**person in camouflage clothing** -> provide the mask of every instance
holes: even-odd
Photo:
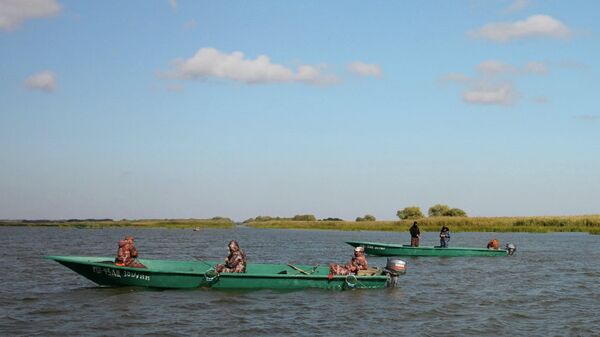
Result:
[[[487,248],[490,249],[498,250],[500,246],[499,240],[495,239],[493,239],[489,241],[487,245]]]
[[[131,236],[126,236],[124,239],[119,241],[119,246],[115,260],[115,265],[120,266],[132,267],[137,268],[144,268],[144,265],[137,261],[138,252],[134,244],[134,238]]]
[[[330,264],[330,273],[336,275],[345,275],[356,274],[360,270],[364,270],[368,269],[368,262],[365,256],[364,251],[364,247],[355,247],[354,255],[349,263],[345,265]]]
[[[225,263],[217,265],[216,272],[221,273],[245,273],[246,269],[246,257],[244,253],[240,248],[236,240],[231,240],[228,245],[229,250],[230,252],[227,258],[225,259]]]

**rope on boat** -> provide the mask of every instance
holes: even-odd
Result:
[[[212,269],[208,269],[204,274],[204,278],[207,283],[211,283],[219,278],[219,273],[215,271],[217,270]]]
[[[354,288],[358,284],[358,280],[356,276],[354,275],[348,275],[345,279],[345,283],[348,288]]]
[[[359,281],[356,275],[350,274],[351,275],[347,275],[345,279],[345,288],[349,288],[352,289],[357,287],[360,288],[369,288],[367,285]]]

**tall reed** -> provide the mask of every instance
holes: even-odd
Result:
[[[59,220],[37,221],[22,221],[18,220],[8,221],[0,221],[0,226],[29,226],[34,227],[38,226],[51,227],[97,228],[118,227],[160,228],[232,228],[236,225],[232,220],[225,218],[217,219],[154,219],[107,221],[90,221],[86,220],[76,221]]]
[[[600,234],[600,215],[584,215],[582,216],[550,216],[528,217],[430,217],[417,220],[421,231],[439,231],[442,226],[447,226],[454,232],[532,232],[540,233],[553,232],[587,232],[593,234]],[[356,231],[362,230],[385,231],[408,231],[414,220],[388,221],[363,221],[359,222],[343,221],[277,221],[251,222],[247,225],[256,228],[274,228],[307,229],[341,230]]]

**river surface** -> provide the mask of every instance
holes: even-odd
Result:
[[[515,233],[454,233],[450,246],[483,246],[492,237],[518,245],[513,257],[444,258],[434,257],[405,258],[408,268],[397,289],[335,291],[331,290],[280,291],[269,290],[231,291],[203,289],[187,290],[153,290],[131,287],[115,288],[99,287],[58,263],[43,259],[44,254],[112,256],[116,253],[117,241],[127,234],[134,235],[141,257],[167,259],[221,259],[227,255],[226,245],[229,239],[238,239],[250,262],[325,264],[332,262],[346,263],[352,256],[352,248],[344,240],[361,240],[408,243],[407,233],[282,230],[238,228],[232,230],[136,229],[87,229],[0,227],[0,336],[195,336],[222,335],[315,336],[384,335],[395,336],[600,336],[600,236],[580,233],[535,234]],[[438,244],[436,233],[424,233],[421,245]],[[384,257],[369,257],[369,265],[386,265]]]

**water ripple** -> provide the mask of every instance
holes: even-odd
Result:
[[[10,266],[11,273],[3,273],[0,294],[0,336],[122,336],[126,334],[145,336],[234,335],[302,336],[363,334],[370,336],[486,336],[595,336],[600,322],[600,293],[597,282],[599,275],[597,247],[600,237],[576,233],[552,234],[502,233],[457,233],[453,239],[454,245],[481,246],[492,235],[503,241],[516,242],[519,248],[516,256],[503,258],[406,258],[409,272],[401,278],[400,288],[365,291],[338,291],[318,290],[296,291],[218,291],[209,289],[160,291],[128,287],[118,288],[99,287],[56,263],[41,259],[44,254],[113,255],[118,238],[130,233],[136,236],[141,253],[148,258],[181,259],[199,256],[223,259],[229,238],[239,240],[251,261],[323,264],[333,261],[343,262],[350,258],[351,250],[343,241],[357,239],[373,241],[407,241],[406,233],[263,230],[242,229],[228,230],[205,230],[199,235],[191,235],[187,230],[139,229],[116,229],[82,230],[47,228],[0,228],[0,266]],[[423,244],[435,244],[436,233],[423,233]],[[370,265],[385,265],[385,258],[369,257]]]

